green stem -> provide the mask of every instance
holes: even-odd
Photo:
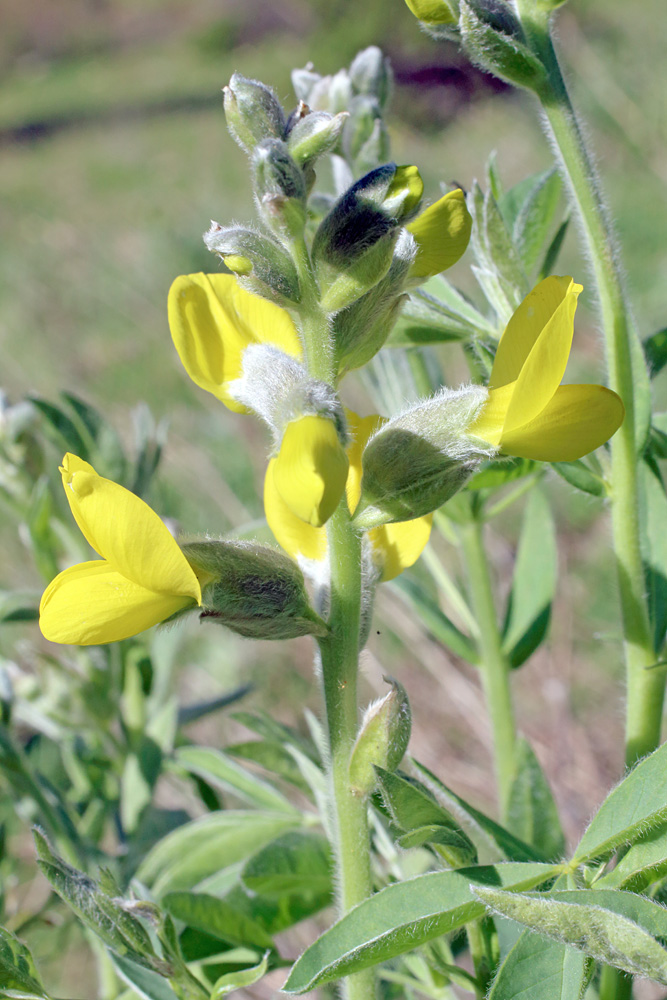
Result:
[[[635,381],[640,375],[641,351],[626,300],[618,255],[597,175],[569,97],[550,35],[548,15],[532,0],[516,0],[528,40],[547,70],[547,79],[538,93],[577,209],[595,274],[604,332],[610,385],[623,399],[627,417],[611,443],[611,501],[613,538],[617,564],[623,626],[627,684],[626,733],[626,763],[630,765],[660,744],[665,675],[664,670],[646,670],[655,660],[646,596],[640,545],[640,522],[637,473],[638,462]]]
[[[349,778],[349,759],[358,728],[357,686],[361,600],[361,538],[352,528],[346,498],[344,494],[336,511],[327,524],[328,553],[330,566],[329,636],[319,641],[322,677],[330,754],[329,775],[332,798],[332,823],[336,864],[338,911],[341,916],[372,894],[368,808],[366,797],[353,794]],[[299,276],[301,295],[298,312],[299,327],[304,341],[307,366],[310,376],[335,384],[334,358],[329,318],[320,305],[318,288],[305,239],[293,240],[291,248]],[[346,978],[343,989],[346,1000],[372,1000],[375,996],[375,975],[372,968]]]
[[[474,515],[462,529],[462,540],[469,581],[472,610],[475,615],[479,632],[477,642],[481,658],[481,676],[488,711],[491,720],[500,811],[502,818],[506,817],[509,795],[515,771],[516,733],[510,686],[510,665],[503,651],[494,600],[490,572],[483,539],[483,522]]]
[[[604,966],[601,971],[599,989],[599,1000],[629,1000],[632,996],[632,991],[633,977],[622,971],[610,966]]]
[[[319,642],[330,751],[330,772],[334,809],[335,848],[337,868],[338,905],[341,916],[372,893],[370,858],[370,844],[366,798],[352,793],[349,777],[349,758],[358,728],[357,683],[361,593],[361,545],[359,536],[352,528],[346,502],[344,497],[327,526],[331,575],[330,613],[329,617],[330,635]],[[371,1000],[374,996],[374,972],[369,969],[349,977],[345,983],[347,1000]]]

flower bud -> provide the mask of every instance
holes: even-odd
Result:
[[[327,627],[309,605],[301,571],[289,557],[270,547],[242,541],[206,541],[182,543],[182,551],[197,574],[210,580],[203,589],[201,620],[217,622],[246,637],[268,639],[286,639],[308,634],[322,637],[327,634]]]
[[[398,237],[389,271],[373,288],[348,307],[338,312],[334,318],[332,328],[337,372],[341,376],[347,372],[364,366],[382,347],[390,333],[406,298],[402,293],[408,273],[415,255],[415,241],[404,228]]]
[[[298,100],[302,101],[312,106],[311,96],[313,89],[322,79],[321,75],[313,71],[312,63],[308,63],[306,67],[292,70],[291,75],[292,86]]]
[[[260,211],[267,225],[279,235],[290,237],[298,235],[303,232],[306,216],[306,187],[303,173],[292,158],[285,143],[275,139],[266,139],[257,145],[252,155],[252,162],[254,189]]]
[[[231,78],[229,86],[224,88],[224,107],[228,129],[232,137],[247,153],[251,153],[255,146],[265,138],[284,139],[286,123],[284,112],[273,91],[261,82],[252,80],[235,73]]]
[[[461,0],[460,26],[462,46],[471,60],[483,69],[518,86],[533,90],[538,90],[547,76],[543,64],[524,42],[522,30],[512,11],[498,0]]]
[[[213,221],[210,228],[203,238],[206,245],[210,251],[218,254],[225,263],[239,277],[239,284],[251,292],[282,304],[298,301],[300,296],[298,276],[292,258],[275,239],[251,230],[239,227],[223,227]]]
[[[489,392],[481,386],[471,386],[457,390],[443,389],[436,395],[385,423],[369,441],[362,455],[363,470],[360,501],[353,515],[353,522],[358,529],[367,530],[384,524],[413,519],[425,515],[438,508],[460,490],[484,459],[496,453],[496,449],[478,439],[471,439],[466,432],[487,402]]]
[[[350,100],[348,108],[350,117],[346,125],[343,137],[343,147],[346,158],[351,162],[357,159],[366,143],[370,140],[380,153],[388,142],[380,108],[377,98],[373,96],[364,94],[355,96]],[[387,156],[379,156],[372,167],[385,160]]]
[[[386,696],[373,703],[367,708],[351,753],[349,768],[350,783],[354,793],[361,796],[371,794],[376,784],[376,766],[392,773],[399,766],[408,746],[411,730],[411,710],[405,688],[393,679],[385,676],[384,680],[393,688]]]
[[[301,166],[334,149],[343,130],[345,124],[349,116],[347,112],[341,112],[335,116],[323,111],[312,111],[301,118],[292,128],[288,137],[288,147],[291,155],[297,163]]]
[[[408,7],[415,16],[427,26],[455,25],[458,21],[458,13],[454,3],[449,0],[405,0]]]
[[[273,470],[274,484],[279,495],[292,512],[303,521],[317,527],[323,525],[334,512],[344,492],[349,466],[349,462],[335,421],[325,416],[307,415],[291,422],[287,425]]]
[[[390,162],[369,172],[344,193],[318,227],[313,244],[313,257],[323,294],[323,304],[326,311],[335,312],[352,303],[381,280],[390,268],[399,231],[398,223],[405,213],[413,208],[418,186],[418,174],[413,173],[413,168],[398,167]]]
[[[356,55],[349,69],[350,80],[355,91],[360,94],[366,94],[376,98],[380,108],[385,108],[390,98],[393,81],[393,75],[390,62],[377,46],[370,46]]]

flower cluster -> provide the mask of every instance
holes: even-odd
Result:
[[[306,208],[317,157],[338,147],[346,126],[346,113],[312,112],[304,103],[288,117],[272,92],[261,84],[235,76],[224,97],[230,132],[248,155],[263,230],[213,225],[204,240],[233,273],[191,274],[175,279],[168,296],[169,325],[176,350],[190,378],[236,413],[254,412],[268,424],[272,438],[264,489],[266,520],[286,555],[270,548],[230,542],[177,543],[159,517],[144,502],[119,485],[101,477],[83,460],[67,454],[61,472],[71,510],[86,539],[102,558],[66,569],[48,587],[41,602],[41,631],[53,641],[88,644],[122,639],[194,608],[244,634],[280,638],[327,630],[308,602],[301,571],[326,581],[328,522],[338,508],[362,536],[368,587],[392,578],[416,561],[429,539],[433,511],[458,492],[486,458],[510,454],[545,461],[571,461],[600,446],[615,432],[624,415],[617,395],[598,385],[561,385],[570,351],[579,285],[566,277],[545,278],[520,304],[499,341],[488,388],[476,385],[442,391],[390,419],[377,415],[361,417],[343,407],[338,385],[346,373],[365,364],[381,349],[410,291],[461,258],[470,239],[471,219],[463,192],[458,187],[424,208],[424,185],[416,167],[390,163],[372,168],[345,189],[318,220]],[[384,64],[370,57],[378,89],[385,90]]]

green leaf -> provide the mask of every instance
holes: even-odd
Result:
[[[612,965],[625,971],[667,984],[667,951],[655,938],[667,939],[667,909],[651,900],[633,893],[610,890],[573,890],[550,893],[533,893],[509,892],[487,886],[473,886],[473,892],[493,910],[503,916],[517,921],[546,936],[577,948],[597,961]]]
[[[545,637],[549,623],[557,576],[557,552],[555,531],[550,505],[540,490],[536,488],[531,493],[525,508],[514,573],[503,633],[503,649],[514,668],[521,666],[538,647]]]
[[[486,884],[529,888],[549,879],[556,871],[552,866],[536,864],[508,864],[425,874],[404,882],[392,884],[360,904],[325,932],[301,956],[293,967],[283,990],[288,993],[304,993],[320,984],[354,973],[414,949],[434,938],[451,931],[481,916],[485,908],[474,897],[470,887]]]
[[[72,452],[85,461],[90,461],[89,449],[81,433],[72,419],[59,407],[39,397],[31,395],[27,397],[45,419],[46,427],[50,437],[55,440],[56,444],[65,451]]]
[[[77,396],[63,390],[60,395],[73,412],[80,423],[85,429],[94,445],[93,461],[99,474],[118,482],[122,482],[126,475],[126,460],[121,441],[113,426],[93,407]]]
[[[512,235],[525,270],[531,272],[536,265],[554,218],[560,198],[561,190],[561,180],[555,167],[531,179],[532,183],[515,219]]]
[[[260,963],[249,968],[225,974],[218,979],[212,988],[210,1000],[216,1000],[227,995],[235,990],[250,986],[259,981],[267,973],[269,952],[266,952]]]
[[[427,788],[432,792],[437,801],[459,818],[480,853],[489,854],[489,847],[496,854],[515,862],[544,861],[540,853],[460,797],[450,789],[422,764],[414,759],[412,762]]]
[[[435,851],[452,867],[456,868],[476,863],[477,853],[472,842],[451,814],[434,799],[427,789],[416,780],[376,767],[381,795],[393,821],[399,829],[410,837],[401,836],[401,846],[406,847],[430,843]]]
[[[667,743],[640,761],[609,794],[592,820],[575,850],[572,862],[573,865],[608,854],[618,846],[632,841],[640,833],[644,834],[658,826],[667,818]]]
[[[552,463],[552,468],[571,485],[583,492],[596,496],[606,496],[607,488],[603,479],[597,475],[581,460],[570,462],[558,462]]]
[[[579,1000],[586,981],[586,959],[584,955],[560,942],[550,940],[526,930],[508,954],[499,969],[488,995],[488,1000],[556,1000]]]
[[[173,917],[191,927],[205,932],[231,944],[273,950],[274,946],[271,938],[259,923],[233,905],[226,899],[222,899],[203,893],[173,892],[165,895],[161,901],[163,906]]]
[[[663,328],[646,339],[643,343],[643,348],[645,357],[650,373],[651,378],[654,378],[663,368],[667,362],[667,328]]]
[[[464,294],[453,286],[444,275],[437,275],[430,278],[421,288],[420,293],[425,294],[429,297],[429,301],[434,301],[465,324],[469,328],[478,329],[489,335],[496,337],[497,333],[495,324],[491,323]]]
[[[161,772],[162,756],[160,749],[154,741],[145,735],[140,741],[136,752],[131,752],[126,757],[121,778],[121,799],[120,803],[121,819],[126,832],[133,833],[137,828],[144,811],[151,803],[155,784]]]
[[[642,462],[639,472],[643,486],[645,509],[643,551],[650,622],[652,627],[654,647],[657,657],[663,646],[667,629],[667,533],[664,528],[667,523],[667,496],[663,485],[659,477],[646,462]]]
[[[331,892],[332,866],[331,852],[327,839],[316,832],[294,831],[284,835],[262,849],[247,862],[242,873],[242,880],[248,889],[263,896],[281,898],[292,893],[327,894]]]
[[[560,822],[557,808],[549,786],[533,750],[525,739],[521,739],[516,750],[516,773],[510,790],[507,821],[513,831],[547,858],[556,860],[562,857],[565,847],[565,841]]]
[[[290,802],[277,790],[251,773],[224,753],[216,749],[196,746],[185,746],[176,750],[174,756],[175,762],[189,772],[197,775],[213,785],[233,793],[258,808],[290,813],[295,811]]]
[[[569,227],[570,218],[567,216],[560,225],[546,251],[540,268],[537,277],[539,281],[554,273],[556,263]]]
[[[226,746],[226,751],[229,755],[251,761],[259,765],[267,771],[276,775],[296,787],[307,795],[312,796],[308,783],[304,780],[298,767],[289,751],[280,743],[269,740],[254,740]]]
[[[423,291],[418,291],[412,293],[403,306],[395,322],[388,339],[388,346],[399,346],[445,342],[467,339],[470,335],[471,329],[467,323]]]
[[[319,763],[318,756],[311,741],[296,730],[284,724],[264,713],[253,713],[241,711],[233,714],[233,718],[263,738],[276,741],[283,744],[294,746],[307,755],[314,761]]]
[[[0,926],[0,989],[20,991],[39,997],[45,996],[36,967],[29,949],[9,930]]]
[[[65,862],[52,852],[49,844],[40,832],[35,829],[34,836],[39,856],[38,865],[52,886],[80,919],[85,924],[116,954],[129,957],[135,962],[153,969],[157,961],[148,933],[142,923],[125,907],[102,891],[93,879]]]
[[[611,888],[624,889],[634,892],[642,892],[650,885],[667,875],[667,824],[662,824],[641,837],[626,851],[612,870],[596,881],[595,888]]]
[[[496,489],[533,473],[538,466],[536,462],[526,459],[513,459],[511,460],[502,460],[490,461],[483,465],[479,472],[474,475],[466,485],[465,490]]]
[[[421,622],[436,640],[440,642],[461,658],[472,664],[479,663],[479,655],[472,641],[453,624],[426,589],[414,575],[404,574],[392,582],[391,586],[418,615]]]
[[[526,273],[516,248],[508,231],[497,203],[490,190],[484,193],[475,181],[468,203],[474,222],[472,233],[472,242],[480,267],[473,270],[503,324],[518,306],[529,290]]]
[[[244,860],[278,836],[301,825],[301,816],[295,813],[291,816],[284,814],[226,810],[212,813],[182,826],[167,835],[149,852],[137,871],[137,878],[151,887],[155,896],[159,896],[169,891],[191,888],[202,880],[235,863]]]
[[[58,543],[52,525],[53,502],[50,483],[46,477],[41,477],[36,483],[31,495],[29,507],[26,513],[26,523],[28,530],[31,547],[37,568],[44,578],[50,581],[58,573],[58,565],[56,554]]]
[[[146,1000],[178,1000],[177,994],[171,988],[167,980],[157,973],[136,964],[126,957],[112,954],[111,959],[122,980],[128,984],[138,995]]]

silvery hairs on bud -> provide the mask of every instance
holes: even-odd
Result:
[[[299,361],[270,344],[249,344],[242,353],[242,376],[229,384],[229,392],[234,399],[251,409],[267,423],[272,432],[275,446],[279,446],[286,424],[303,416],[322,416],[333,421],[343,445],[348,441],[347,426],[342,405],[335,390],[326,383],[311,377]]]
[[[363,471],[360,502],[352,520],[358,528],[367,529],[384,524],[420,517],[438,508],[462,488],[483,460],[496,454],[498,449],[478,438],[468,435],[467,430],[488,399],[488,390],[483,386],[472,385],[456,389],[443,388],[431,398],[418,403],[381,426],[369,440],[362,456]]]

